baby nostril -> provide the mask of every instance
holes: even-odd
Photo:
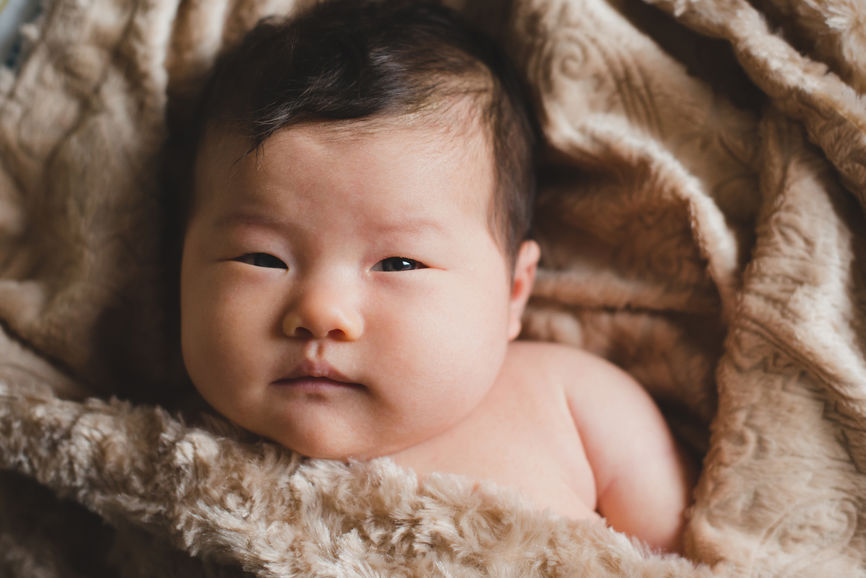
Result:
[[[313,315],[303,316],[295,312],[291,312],[285,316],[282,322],[282,334],[288,337],[307,340],[328,338],[341,341],[357,339],[361,331],[360,323],[356,323],[337,312],[330,318],[326,318],[321,315]]]
[[[313,332],[308,329],[301,326],[297,326],[294,331],[294,336],[301,338],[308,339],[313,337]]]

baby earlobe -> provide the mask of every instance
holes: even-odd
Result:
[[[534,240],[526,240],[521,245],[515,260],[510,300],[510,309],[508,331],[509,340],[516,338],[521,329],[521,318],[534,284],[538,262],[540,257],[540,247]]]
[[[520,300],[525,304],[532,290],[536,274],[537,266],[540,256],[540,249],[538,244],[533,240],[526,240],[521,245],[515,260],[512,285],[511,296],[512,301],[516,300]]]

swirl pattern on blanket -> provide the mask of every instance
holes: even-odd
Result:
[[[0,467],[17,472],[0,478],[0,574],[13,576],[446,575],[762,575],[863,575],[866,567],[866,284],[866,101],[863,97],[866,19],[860,0],[811,2],[726,0],[517,0],[449,1],[503,42],[530,82],[547,142],[540,177],[536,232],[545,257],[525,323],[525,336],[587,348],[627,368],[660,401],[677,433],[705,460],[687,534],[687,559],[657,557],[600,525],[572,523],[534,512],[506,493],[443,476],[420,488],[411,476],[382,462],[349,465],[307,461],[235,430],[218,419],[178,416],[185,385],[177,354],[165,209],[176,194],[166,183],[165,161],[176,154],[171,140],[218,52],[233,43],[263,15],[291,13],[293,0],[140,0],[54,0],[28,32],[31,42],[17,72],[0,69]],[[111,525],[92,540],[62,540],[105,521]],[[63,532],[45,532],[40,519],[63,525]],[[61,498],[46,501],[45,486]]]

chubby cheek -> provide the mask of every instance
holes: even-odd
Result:
[[[233,418],[250,402],[246,399],[256,393],[245,384],[256,383],[256,368],[262,365],[258,357],[263,348],[253,346],[257,341],[253,331],[261,315],[252,308],[244,297],[242,288],[234,287],[216,276],[201,275],[197,276],[185,276],[182,281],[181,298],[181,340],[183,359],[190,377],[197,389],[206,400],[218,410]]]
[[[391,357],[381,359],[385,369],[390,370],[397,381],[392,393],[413,420],[447,423],[451,416],[457,416],[467,407],[471,407],[484,396],[498,375],[507,347],[507,287],[500,294],[495,291],[462,290],[459,285],[430,291],[419,305],[402,311],[389,307],[380,319],[386,324],[377,338],[392,341],[391,347],[376,347],[381,352],[391,352]]]

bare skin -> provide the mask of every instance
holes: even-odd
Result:
[[[509,347],[501,374],[487,396],[465,420],[438,437],[390,456],[394,461],[423,475],[435,472],[450,472],[516,489],[537,506],[574,519],[597,518],[600,513],[613,528],[640,538],[652,547],[667,552],[682,551],[683,512],[689,503],[695,475],[693,464],[683,455],[650,397],[630,376],[600,358],[572,348],[543,343],[513,342]]]
[[[249,145],[236,135],[211,131],[197,163],[195,197],[185,239],[181,279],[182,345],[185,365],[198,391],[219,412],[240,425],[306,456],[331,459],[369,459],[386,455],[423,476],[432,472],[456,473],[518,489],[538,506],[572,518],[605,517],[612,526],[663,550],[677,550],[693,475],[650,397],[628,375],[597,357],[563,346],[514,342],[535,275],[540,250],[534,241],[525,241],[513,258],[505,255],[489,219],[494,180],[492,154],[481,129],[386,122],[358,131],[313,124],[284,130],[269,138],[259,155],[243,155]]]
[[[596,483],[578,430],[570,412],[562,382],[555,379],[556,369],[548,361],[552,358],[565,357],[570,351],[557,352],[555,347],[537,343],[515,342],[510,345],[499,377],[484,399],[467,418],[441,435],[390,456],[398,464],[411,468],[421,475],[436,472],[458,473],[474,479],[487,480],[519,490],[538,506],[574,518],[594,518],[597,504]],[[532,366],[543,368],[541,373]]]

